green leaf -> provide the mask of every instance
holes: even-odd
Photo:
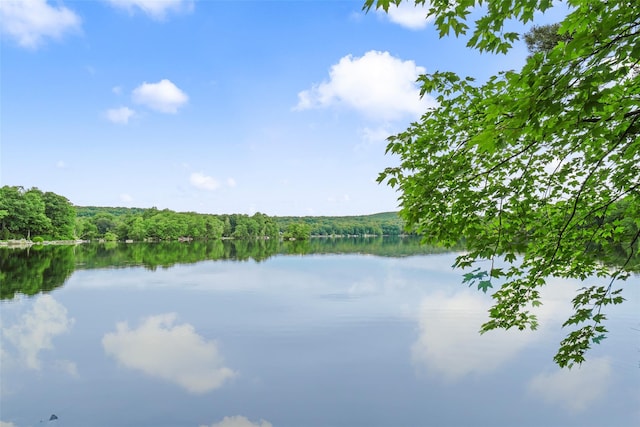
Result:
[[[483,291],[485,294],[488,290],[488,289],[493,287],[490,280],[482,280],[478,282],[478,289]]]

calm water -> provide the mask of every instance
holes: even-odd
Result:
[[[625,304],[608,310],[610,336],[589,352],[587,364],[569,371],[557,368],[551,360],[564,333],[559,326],[571,310],[570,301],[579,283],[555,280],[546,289],[545,305],[538,311],[542,326],[535,332],[495,331],[480,337],[477,332],[485,317],[490,298],[461,284],[461,273],[450,268],[456,254],[439,253],[403,241],[332,241],[282,247],[263,242],[250,247],[218,243],[202,244],[90,246],[23,251],[0,251],[2,289],[1,316],[2,339],[0,426],[211,426],[226,427],[389,426],[640,426],[640,280],[637,276],[625,283]]]

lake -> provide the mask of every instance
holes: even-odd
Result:
[[[636,275],[624,283],[626,303],[607,309],[609,337],[588,351],[586,363],[570,370],[557,368],[552,359],[566,331],[560,327],[571,311],[571,300],[580,282],[551,279],[544,291],[544,304],[539,310],[539,331],[493,331],[482,336],[478,334],[491,298],[462,284],[462,272],[450,268],[457,254],[419,246],[415,240],[377,239],[315,239],[311,242],[233,242],[89,245],[0,250],[1,309],[0,426],[173,426],[261,427],[548,426],[639,426],[640,422],[640,281]]]

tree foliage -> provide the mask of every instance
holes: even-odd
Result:
[[[182,238],[201,239],[234,238],[234,239],[277,238],[286,234],[291,224],[304,224],[309,229],[302,234],[317,236],[354,236],[377,235],[403,235],[404,223],[395,211],[370,215],[336,217],[320,216],[290,217],[274,217],[258,212],[250,216],[245,214],[202,214],[190,212],[182,213],[169,210],[107,207],[77,207],[76,231],[78,236],[83,239],[103,238],[106,232],[116,233],[119,240],[128,240],[141,241],[146,239],[159,240],[177,240]]]
[[[44,193],[36,187],[26,190],[22,187],[16,186],[2,186],[0,190],[0,238],[4,239],[13,238],[24,238],[29,239],[33,236],[43,235],[50,239],[72,239],[74,233],[75,211],[73,205],[65,198],[54,193],[48,192]]]
[[[310,234],[314,236],[355,236],[378,235],[401,235],[404,231],[404,224],[402,220],[396,212],[387,212],[369,215],[351,216],[315,216],[293,217],[276,217],[280,231],[284,233],[288,230],[290,224],[304,223],[309,226]]]
[[[400,235],[403,231],[403,222],[395,212],[361,216],[335,217],[272,217],[259,212],[252,215],[240,214],[204,214],[192,212],[177,212],[167,209],[148,208],[100,207],[93,206],[75,207],[64,197],[51,192],[44,193],[36,188],[26,190],[22,187],[0,187],[0,239],[42,237],[46,240],[63,240],[79,238],[85,240],[101,239],[142,241],[147,240],[201,240],[227,238],[241,239],[272,238],[277,239],[286,234],[291,224],[303,224],[303,228],[297,227],[296,234],[298,239],[308,235],[321,236]]]
[[[311,234],[311,227],[307,224],[301,222],[299,223],[290,223],[287,228],[287,229],[283,235],[283,239],[296,240],[306,240],[310,238]]]
[[[481,331],[497,328],[537,328],[537,319],[531,308],[541,304],[540,291],[550,277],[578,278],[585,281],[585,286],[573,300],[574,313],[563,325],[573,328],[562,342],[554,360],[562,367],[583,361],[586,349],[606,335],[604,307],[624,300],[613,284],[630,277],[630,261],[638,251],[640,220],[640,81],[638,70],[640,55],[640,2],[629,0],[568,0],[569,12],[553,32],[546,30],[544,39],[530,32],[532,53],[520,71],[504,71],[483,82],[444,71],[421,76],[422,93],[435,96],[439,104],[401,134],[390,137],[387,151],[401,157],[400,166],[385,169],[378,180],[400,190],[401,216],[430,243],[454,244],[465,237],[467,252],[456,260],[456,267],[468,267],[487,260],[491,267],[477,269],[464,280],[487,290],[498,278],[502,284],[493,294],[494,304]],[[551,0],[499,0],[488,2],[470,0],[431,0],[429,14],[441,36],[468,34],[468,47],[484,52],[507,53],[520,34],[504,31],[507,20],[530,24],[536,12],[551,8]],[[366,0],[365,8],[387,8],[401,0]],[[615,266],[601,261],[604,255],[623,252],[626,261]],[[472,8],[482,6],[482,14],[473,24],[467,20]],[[497,268],[497,260],[506,262],[506,268]]]
[[[74,238],[75,226],[75,220],[76,214],[75,209],[68,199],[62,196],[52,192],[46,192],[41,195],[45,205],[45,215],[50,219],[52,232],[52,237],[55,239],[70,239]]]
[[[533,54],[540,52],[549,52],[561,42],[568,43],[573,38],[568,33],[559,34],[560,27],[559,23],[552,24],[539,26],[533,26],[530,31],[524,34],[524,40],[530,53]]]

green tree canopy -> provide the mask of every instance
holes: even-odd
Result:
[[[45,234],[52,231],[52,221],[46,214],[46,205],[42,191],[36,188],[26,190],[22,187],[16,186],[5,186],[0,189],[0,211],[7,211],[0,218],[0,238],[25,238],[30,239],[32,235]]]
[[[311,234],[311,228],[308,224],[302,223],[290,223],[287,228],[287,229],[283,235],[283,238],[287,239],[302,240],[306,240],[310,238]]]
[[[540,52],[549,52],[561,42],[569,42],[572,38],[569,34],[565,33],[559,34],[560,27],[559,23],[539,26],[533,26],[530,31],[524,35],[524,40],[530,53],[533,54]]]
[[[469,267],[487,260],[489,267],[476,269],[464,279],[486,291],[499,278],[502,284],[492,295],[495,303],[481,331],[497,328],[536,328],[537,322],[533,307],[541,304],[540,290],[551,276],[583,279],[586,285],[573,300],[574,313],[564,324],[572,328],[554,358],[561,367],[584,361],[585,350],[605,336],[603,306],[624,300],[614,285],[630,276],[631,260],[638,251],[640,220],[640,84],[638,69],[640,58],[640,2],[632,0],[568,0],[568,14],[546,38],[530,33],[532,53],[520,71],[506,71],[479,83],[472,78],[439,71],[419,77],[423,93],[435,96],[439,105],[427,112],[404,132],[390,137],[387,151],[400,157],[400,166],[387,168],[378,179],[400,190],[401,216],[430,243],[455,244],[464,236],[468,252],[457,259],[457,267]],[[521,35],[505,30],[507,20],[531,24],[536,12],[542,12],[553,6],[551,0],[498,0],[487,2],[472,0],[431,0],[429,14],[441,36],[469,34],[468,48],[491,53],[507,53]],[[366,0],[365,8],[387,8],[400,0]],[[622,251],[625,260],[615,265],[601,261],[604,255]],[[467,18],[474,7],[482,6],[481,16],[472,24]],[[497,268],[497,261],[506,261],[506,268]]]
[[[75,231],[75,222],[76,214],[75,209],[66,197],[50,192],[45,192],[42,196],[45,206],[45,214],[50,219],[52,227],[52,237],[55,239],[73,239]]]

